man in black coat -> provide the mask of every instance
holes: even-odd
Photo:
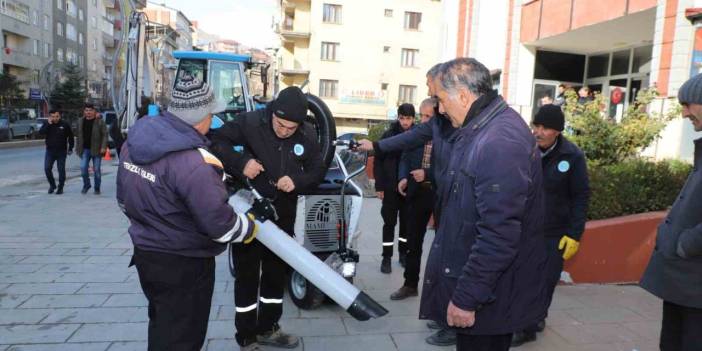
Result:
[[[264,109],[241,114],[212,133],[212,151],[223,161],[225,172],[236,177],[251,179],[256,190],[271,201],[280,218],[273,223],[293,237],[298,192],[316,185],[321,181],[325,171],[316,134],[311,125],[303,123],[307,113],[307,98],[298,87],[290,87],[281,91],[278,97]],[[286,266],[284,262],[263,245],[256,241],[247,246],[234,245],[233,250],[236,262],[235,311],[236,339],[242,350],[257,350],[258,343],[276,347],[295,348],[299,343],[299,337],[283,332],[278,324],[282,311]]]
[[[61,113],[57,110],[51,110],[50,115],[47,122],[43,124],[39,131],[39,134],[45,136],[46,149],[44,167],[45,173],[50,186],[48,193],[52,194],[55,190],[57,195],[63,194],[63,190],[66,177],[65,164],[67,155],[72,153],[74,145],[74,137],[70,125],[66,122],[61,120]],[[56,161],[59,178],[59,183],[57,188],[53,174],[53,165]]]
[[[589,183],[586,160],[583,152],[561,134],[564,128],[565,120],[561,107],[554,105],[543,105],[536,114],[532,122],[532,132],[535,137],[541,153],[545,204],[544,231],[547,258],[545,270],[548,306],[550,304],[555,288],[559,281],[564,262],[574,256],[578,250],[581,237],[585,227],[589,197]],[[536,332],[544,329],[546,323],[542,321],[524,331],[513,334],[512,347],[536,340]]]
[[[702,204],[702,139],[695,139],[694,168],[663,222],[659,225],[654,250],[640,284],[643,288],[663,300],[663,313],[660,346],[661,350],[689,351],[700,350],[702,343],[702,219],[700,212]],[[682,107],[683,117],[690,119],[695,131],[702,132],[702,74],[698,74],[683,84],[678,93],[678,99]]]
[[[398,174],[401,151],[389,152],[376,151],[374,162],[375,188],[378,196],[382,201],[381,214],[384,223],[383,228],[381,273],[391,274],[391,258],[393,254],[395,227],[399,219],[398,252],[400,263],[404,266],[407,250],[406,207],[404,199],[398,191]],[[381,140],[395,136],[409,130],[414,125],[415,111],[413,104],[406,103],[399,106],[397,111],[398,115],[396,122],[392,123],[389,129],[383,133]]]
[[[404,276],[405,280],[404,285],[389,297],[393,300],[399,300],[418,295],[418,285],[423,242],[429,220],[431,216],[434,204],[434,190],[432,184],[431,158],[432,148],[432,142],[428,141],[422,146],[403,152],[400,162],[398,192],[405,197],[407,208],[408,231],[407,244],[408,249]],[[421,123],[428,123],[434,115],[435,100],[431,99],[425,99],[420,106]]]

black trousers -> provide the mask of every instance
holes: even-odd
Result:
[[[215,262],[214,257],[202,258],[195,258],[156,252],[146,251],[134,248],[133,262],[136,266],[141,287],[149,302],[148,309],[149,322],[148,333],[148,351],[196,351],[200,350],[205,340],[208,323],[215,278]]]
[[[417,288],[418,286],[423,244],[427,226],[430,219],[434,205],[434,191],[427,185],[420,185],[411,198],[407,199],[408,223],[408,242],[406,263],[404,275],[405,281],[403,285],[412,288]]]
[[[664,301],[663,306],[663,313],[662,326],[660,340],[660,351],[697,351],[702,350],[702,309],[683,306]]]
[[[395,227],[398,222],[398,214],[399,217],[398,253],[401,255],[407,253],[407,230],[406,226],[407,220],[407,215],[405,199],[396,191],[385,191],[381,209],[381,215],[383,219],[383,235],[382,244],[383,246],[382,257],[392,257],[393,251],[395,232]]]
[[[457,338],[456,351],[508,351],[511,344],[512,334],[496,335],[467,335],[458,333]]]
[[[544,270],[547,298],[547,309],[551,305],[554,293],[560,279],[560,276],[564,266],[563,251],[558,248],[561,237],[545,237],[546,253],[547,258],[546,261],[545,272]],[[527,332],[534,332],[538,331],[538,325],[534,325],[526,329]]]
[[[283,309],[283,298],[287,265],[266,247],[256,240],[249,244],[233,244],[235,275],[235,289],[234,287],[236,338],[237,342],[241,347],[256,342],[256,336],[268,331],[277,329]],[[273,202],[280,219],[275,222],[281,229],[290,235],[294,235],[294,226],[297,203],[296,197],[290,198],[286,197]]]
[[[53,166],[55,162],[57,164],[57,168],[59,180],[58,187],[63,187],[65,182],[66,176],[65,166],[67,154],[66,152],[46,150],[45,154],[45,158],[44,169],[46,177],[50,185],[50,187],[55,188],[56,186],[55,180],[53,174]]]

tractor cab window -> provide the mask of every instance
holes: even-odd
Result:
[[[227,102],[226,112],[221,117],[226,121],[232,120],[234,115],[242,112],[246,112],[246,97],[242,80],[242,74],[240,70],[240,65],[236,63],[220,62],[211,62],[210,69],[210,83],[213,88],[217,100]]]

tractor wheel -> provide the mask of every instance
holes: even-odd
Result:
[[[329,167],[335,151],[335,146],[333,143],[336,138],[336,128],[333,116],[327,105],[319,97],[310,94],[306,94],[308,102],[308,108],[312,116],[308,116],[308,121],[314,125],[317,132],[320,145],[320,149],[324,164],[326,170]]]
[[[288,282],[288,288],[289,294],[294,304],[301,309],[308,310],[317,308],[324,302],[325,298],[324,293],[310,282],[303,276],[296,271],[292,270]]]

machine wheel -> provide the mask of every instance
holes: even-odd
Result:
[[[325,301],[325,296],[322,291],[312,284],[303,276],[292,269],[288,282],[288,290],[293,303],[298,307],[305,310],[314,309],[320,306]]]
[[[334,155],[335,149],[333,142],[336,138],[336,128],[333,116],[327,105],[319,97],[310,94],[306,94],[308,102],[308,108],[314,118],[311,121],[314,125],[319,137],[320,149],[325,167],[325,169],[328,168]]]

